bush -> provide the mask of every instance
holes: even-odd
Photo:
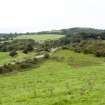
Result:
[[[11,65],[7,64],[9,65],[4,65],[0,67],[0,73],[2,74],[3,73],[7,73],[13,71],[13,67],[14,69],[13,65]]]
[[[78,47],[74,48],[74,51],[78,53],[82,52],[81,51],[81,49],[79,47],[77,48]]]
[[[65,50],[67,49],[68,51],[69,47],[65,46],[63,46],[62,49]]]
[[[105,49],[104,51],[102,50],[98,50],[95,52],[95,56],[100,57],[105,57]]]
[[[36,58],[33,58],[33,62],[35,65],[38,61]]]
[[[26,54],[29,52],[25,49],[24,51],[23,49],[23,53]]]
[[[1,75],[4,71],[4,67],[2,66],[0,66],[0,73]]]
[[[25,61],[23,63],[22,61],[19,65],[21,69],[25,69],[31,67],[32,65],[32,64]]]
[[[16,51],[12,51],[8,54],[12,57],[13,57],[17,55],[17,52]]]
[[[28,52],[29,52],[33,50],[33,46],[30,44],[27,45],[25,50]]]
[[[44,48],[44,51],[50,52],[50,49],[48,48]]]
[[[44,58],[47,58],[47,60],[50,56],[47,52],[44,56]]]
[[[102,54],[101,53],[97,51],[96,53],[95,51],[95,56],[98,57],[100,57]]]

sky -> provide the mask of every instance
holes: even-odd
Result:
[[[77,27],[88,27],[101,29],[105,29],[105,0],[0,0],[0,33],[20,32],[34,32],[48,30],[59,29]]]

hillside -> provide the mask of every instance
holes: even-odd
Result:
[[[76,27],[72,28],[65,29],[61,30],[66,34],[69,35],[70,34],[74,35],[72,34],[78,34],[82,32],[89,33],[98,33],[105,32],[105,30],[98,29],[90,28],[83,28],[79,27]]]
[[[52,59],[48,60],[40,65],[40,67],[36,68],[31,68],[27,71],[13,74],[5,75],[0,75],[0,91],[1,89],[0,96],[0,101],[1,105],[29,105],[98,105],[104,105],[105,95],[104,96],[105,92],[104,93],[105,87],[105,80],[104,82],[105,76],[105,66],[104,59],[95,57],[92,55],[86,55],[77,53],[67,50],[60,50],[58,51],[52,55],[53,57]]]
[[[83,32],[88,33],[98,33],[105,32],[105,30],[99,29],[90,28],[82,27],[75,27],[71,28],[63,29],[58,30],[46,31],[39,32],[39,34],[45,33],[46,34],[52,34],[50,33],[55,34],[62,34],[68,35],[72,34],[70,35],[78,34]]]
[[[99,30],[87,28],[74,28],[70,29],[65,29],[69,33],[64,35],[58,34],[29,34],[25,35],[22,34],[14,36],[10,36],[6,37],[1,41],[0,46],[0,55],[1,53],[0,60],[0,104],[3,105],[98,105],[104,105],[105,103],[105,74],[105,37],[104,30]],[[62,30],[63,33],[65,30]]]

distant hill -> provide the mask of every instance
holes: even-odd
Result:
[[[105,32],[105,30],[98,29],[90,28],[83,28],[79,27],[73,27],[75,28],[62,29],[58,30],[44,31],[36,33],[38,34],[59,34],[72,35],[81,33],[85,32],[83,33],[100,33]]]
[[[55,34],[53,35],[57,34],[62,35],[60,34],[71,35],[78,34],[83,32],[86,33],[100,33],[105,32],[105,30],[100,29],[88,28],[75,27],[73,28],[64,29],[56,30],[47,31],[33,32],[19,33],[0,33],[0,36],[11,35],[31,35],[40,34],[38,35],[43,34]]]
[[[67,35],[74,34],[78,34],[83,32],[86,33],[98,33],[105,32],[105,30],[98,29],[90,28],[82,28],[76,27],[74,28],[64,29],[60,30],[65,34]]]

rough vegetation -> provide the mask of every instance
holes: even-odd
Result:
[[[99,104],[104,104],[105,101],[104,88],[105,69],[104,71],[105,64],[103,66],[104,60],[103,58],[98,58],[91,55],[87,55],[76,53],[72,51],[66,50],[61,50],[56,52],[53,56],[58,56],[59,58],[63,57],[64,60],[61,60],[57,61],[53,59],[45,62],[40,65],[41,66],[36,69],[37,68],[29,68],[28,71],[16,73],[15,74],[0,76],[0,90],[1,88],[0,96],[0,100],[1,104],[6,105],[11,105],[9,104],[17,105],[21,104],[22,105],[28,105],[26,104],[33,105],[76,105],[88,105],[92,104],[95,105]],[[74,59],[73,63],[73,67],[70,63],[70,59],[69,61],[67,60],[71,58]],[[85,59],[86,60],[86,64],[84,64]],[[75,63],[77,66],[76,68],[74,65]],[[80,65],[80,66],[77,65],[81,64]]]
[[[86,28],[74,28],[70,29],[66,29],[49,31],[45,31],[37,33],[20,33],[1,35],[0,46],[0,84],[0,104],[3,105],[104,105],[105,103],[105,91],[104,93],[105,87],[105,59],[105,30],[101,30]],[[53,34],[51,35],[57,38],[48,38],[46,35],[44,40],[44,34]],[[38,34],[40,37],[38,40],[34,34]],[[60,34],[64,34],[65,36],[61,37]],[[59,38],[54,35],[59,34]],[[23,71],[25,72],[18,72]]]

